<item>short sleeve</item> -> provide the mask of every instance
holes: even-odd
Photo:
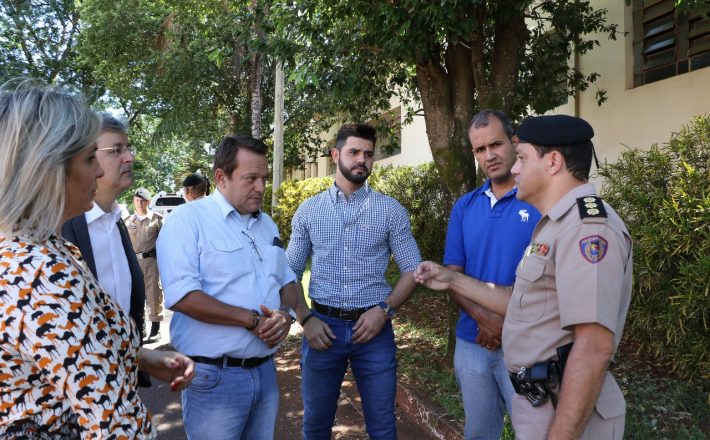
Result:
[[[624,235],[618,233],[604,223],[582,224],[561,236],[557,245],[556,262],[556,284],[559,300],[561,327],[567,329],[577,324],[588,323],[597,323],[616,333],[619,310],[623,307],[625,267],[630,250],[630,243]]]
[[[464,267],[466,263],[463,234],[463,198],[460,198],[455,204],[452,210],[449,221],[447,231],[443,263],[446,265],[454,265]]]

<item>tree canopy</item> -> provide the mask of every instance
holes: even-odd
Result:
[[[560,105],[568,96],[586,88],[596,80],[598,74],[578,71],[570,61],[574,53],[583,54],[599,44],[598,38],[617,38],[617,25],[606,22],[606,10],[594,10],[588,1],[554,0],[541,1],[513,0],[504,2],[480,0],[405,0],[394,2],[386,0],[296,0],[288,2],[276,2],[272,8],[275,27],[283,40],[280,54],[290,60],[291,78],[313,94],[327,93],[338,98],[344,111],[350,114],[362,114],[364,109],[386,109],[392,95],[397,92],[407,103],[420,102],[421,108],[409,107],[412,112],[424,112],[428,138],[435,162],[449,190],[458,193],[472,188],[475,174],[467,138],[468,122],[478,109],[493,107],[503,109],[516,119],[530,112],[541,113]],[[603,91],[599,91],[598,100],[604,101]]]
[[[453,194],[471,188],[475,176],[466,133],[470,119],[479,108],[494,107],[505,109],[515,120],[529,113],[541,113],[563,103],[567,96],[592,85],[598,76],[593,72],[580,72],[571,61],[573,54],[589,52],[601,38],[616,38],[617,26],[606,21],[606,11],[593,9],[587,0],[514,0],[503,2],[488,0],[257,0],[131,0],[40,1],[14,0],[0,5],[0,46],[7,61],[0,66],[2,78],[26,74],[53,82],[76,84],[94,99],[103,96],[100,104],[122,109],[144,149],[157,149],[170,155],[185,147],[198,153],[228,132],[251,133],[255,126],[268,139],[273,115],[274,60],[284,60],[289,80],[286,85],[286,163],[294,165],[317,152],[317,134],[331,123],[351,119],[370,120],[389,108],[392,97],[398,97],[411,115],[424,114],[431,151],[443,180]],[[175,177],[182,160],[176,156],[168,159],[165,172]],[[262,90],[260,120],[253,120],[255,90]],[[603,91],[598,91],[598,101],[604,101]]]

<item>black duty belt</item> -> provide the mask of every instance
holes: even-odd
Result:
[[[153,250],[146,252],[140,253],[136,253],[137,258],[140,259],[151,258],[155,258],[156,256],[156,251],[154,248]]]
[[[236,358],[225,356],[218,358],[212,358],[200,356],[188,356],[195,362],[219,366],[248,368],[254,368],[271,359],[274,355],[269,355],[264,357],[242,358]]]
[[[348,321],[357,321],[360,317],[363,314],[374,306],[363,308],[353,309],[349,310],[345,310],[320,304],[314,301],[312,302],[314,310],[329,317],[337,318]]]

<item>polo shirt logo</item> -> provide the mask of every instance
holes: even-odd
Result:
[[[519,216],[520,215],[522,223],[523,222],[528,222],[529,218],[529,214],[527,210],[528,209],[520,209],[518,212]]]

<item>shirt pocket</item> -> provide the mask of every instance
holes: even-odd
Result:
[[[516,289],[521,293],[515,298],[518,302],[518,320],[525,322],[534,322],[540,319],[545,314],[547,299],[547,290],[544,285],[542,278],[544,273],[546,262],[544,259],[534,256],[525,256],[516,270]]]
[[[358,249],[362,251],[365,256],[379,256],[380,253],[384,252],[388,252],[388,248],[386,244],[388,243],[388,229],[386,225],[374,222],[372,223],[360,223],[355,225],[357,233],[356,234],[356,244]]]
[[[235,278],[246,273],[251,271],[251,266],[246,252],[251,250],[245,248],[238,240],[228,239],[222,238],[209,241],[205,247],[204,253],[201,259],[202,271],[203,275],[211,273],[220,278],[226,277]]]

